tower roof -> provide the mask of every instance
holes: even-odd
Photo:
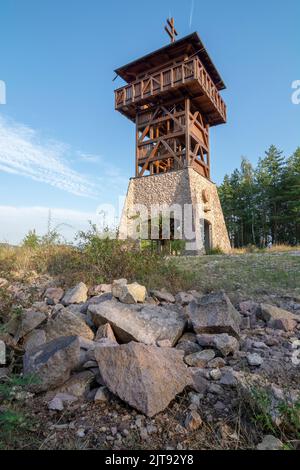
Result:
[[[131,62],[115,70],[116,74],[129,83],[135,79],[137,75],[160,65],[177,57],[182,54],[188,54],[189,57],[197,55],[219,91],[226,88],[226,87],[218,71],[212,61],[206,49],[197,32],[195,32],[172,43]]]

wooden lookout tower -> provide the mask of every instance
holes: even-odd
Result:
[[[187,251],[202,252],[218,246],[224,251],[231,249],[216,188],[210,178],[210,156],[209,133],[210,127],[226,123],[226,106],[220,94],[225,87],[224,83],[201,40],[196,32],[176,41],[177,32],[172,18],[166,28],[171,40],[170,44],[117,69],[115,73],[128,83],[115,91],[115,109],[135,123],[136,131],[135,176],[130,182],[120,227],[120,234],[130,235],[130,209],[135,204],[144,204],[150,211],[151,205],[162,204],[173,206],[175,204],[183,206],[189,204],[193,206],[193,224],[195,235],[193,240],[182,237],[192,244],[187,247]]]

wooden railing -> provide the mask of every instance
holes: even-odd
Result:
[[[194,80],[198,80],[199,84],[215,106],[225,121],[226,119],[226,106],[215,85],[203,66],[197,57],[177,65],[172,66],[139,80],[137,80],[119,89],[115,90],[115,108],[117,109],[163,92],[175,87],[181,86],[187,82]]]

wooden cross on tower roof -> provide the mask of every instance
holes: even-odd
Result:
[[[175,37],[179,35],[178,34],[175,28],[174,23],[174,19],[173,17],[169,19],[168,17],[167,22],[167,26],[165,26],[165,30],[168,34],[170,36],[171,42],[172,43],[176,42],[175,41]]]

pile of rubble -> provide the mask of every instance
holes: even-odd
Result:
[[[113,394],[132,407],[147,416],[152,417],[164,410],[176,396],[184,390],[189,391],[190,405],[185,421],[186,429],[194,430],[200,427],[205,414],[203,405],[208,401],[218,413],[225,414],[237,398],[232,392],[238,387],[246,388],[255,383],[268,387],[275,401],[283,399],[283,389],[276,379],[281,373],[295,375],[300,361],[297,356],[300,334],[300,315],[269,304],[259,304],[253,301],[243,301],[235,308],[224,291],[204,295],[196,291],[180,292],[175,296],[163,290],[155,290],[147,293],[146,288],[136,283],[129,284],[125,279],[115,280],[112,285],[102,284],[89,289],[83,282],[66,291],[59,287],[48,287],[43,293],[43,300],[33,303],[30,309],[24,309],[21,314],[8,322],[1,337],[7,348],[17,348],[24,351],[23,364],[23,373],[32,379],[27,388],[33,394],[45,393],[45,399],[49,409],[59,411],[80,399],[98,402],[107,402]],[[298,384],[289,383],[289,399],[295,402],[298,398]],[[3,377],[8,370],[2,367],[0,371]],[[281,418],[274,412],[274,420]]]

